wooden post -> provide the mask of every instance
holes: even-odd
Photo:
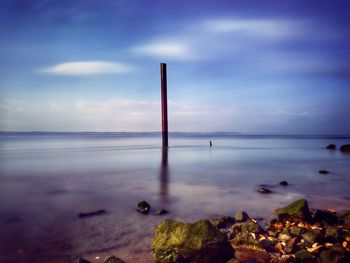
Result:
[[[162,146],[164,147],[168,147],[168,124],[167,105],[167,79],[166,66],[165,62],[160,64],[161,78],[161,97],[162,117]]]

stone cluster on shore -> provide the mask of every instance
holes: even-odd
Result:
[[[184,263],[191,262],[195,263],[204,262],[208,263],[269,262],[318,262],[323,263],[350,262],[350,211],[338,212],[327,210],[316,210],[310,211],[306,200],[302,199],[284,207],[276,210],[276,218],[262,226],[254,219],[249,217],[247,213],[241,211],[234,217],[225,216],[208,220],[202,220],[192,223],[184,223],[174,220],[167,219],[157,226],[153,237],[152,248],[154,261],[158,263],[169,263],[173,262]]]

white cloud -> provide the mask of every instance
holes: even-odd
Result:
[[[41,69],[40,72],[51,74],[60,75],[81,75],[102,74],[123,74],[131,72],[133,68],[127,65],[121,63],[117,63],[104,61],[79,61],[77,62],[68,62]]]
[[[169,59],[187,60],[195,58],[194,51],[191,49],[189,44],[184,41],[158,41],[160,42],[155,42],[139,46],[131,49],[132,52],[138,54],[138,55],[149,56],[166,59]]]
[[[203,22],[202,26],[206,31],[220,33],[224,33],[233,32],[240,33],[252,36],[274,38],[282,38],[286,37],[293,36],[300,31],[300,27],[298,31],[296,26],[301,23],[299,22],[286,20],[268,19],[219,19],[215,20],[208,20]]]

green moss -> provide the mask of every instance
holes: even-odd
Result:
[[[201,220],[194,223],[184,223],[177,221],[167,219],[157,226],[153,239],[152,246],[153,255],[156,262],[170,263],[171,262],[212,262],[210,258],[215,258],[212,254],[222,254],[226,261],[233,256],[233,250],[227,241],[227,237],[213,226],[212,226],[208,220]]]
[[[311,215],[308,206],[307,201],[304,199],[300,199],[282,208],[280,208],[275,211],[278,217],[278,218],[282,220],[287,218],[290,217],[306,221],[310,221],[311,219]]]

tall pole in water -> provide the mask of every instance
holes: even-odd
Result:
[[[166,66],[165,62],[160,64],[161,78],[161,97],[162,117],[162,146],[164,147],[168,147],[168,126],[167,97],[167,77]]]

